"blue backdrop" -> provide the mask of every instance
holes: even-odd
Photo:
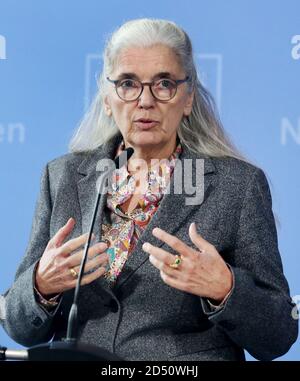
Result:
[[[106,2],[98,0],[21,0],[0,0],[0,236],[0,293],[4,292],[13,281],[14,274],[27,245],[35,203],[38,194],[41,171],[46,162],[66,152],[71,135],[95,91],[95,73],[99,72],[102,63],[99,57],[103,48],[105,37],[126,20],[143,17],[153,17],[173,20],[184,28],[192,39],[200,75],[216,99],[225,128],[240,149],[255,163],[265,170],[271,184],[274,211],[278,218],[278,234],[285,274],[289,281],[292,294],[300,306],[299,253],[299,211],[300,182],[299,173],[300,145],[300,104],[299,100],[300,76],[300,0],[271,1],[249,0],[212,0],[208,1],[190,0],[153,0],[146,2],[131,0],[111,0]],[[300,360],[300,344],[299,340],[281,360]],[[6,335],[0,327],[0,344],[12,347],[18,347]]]

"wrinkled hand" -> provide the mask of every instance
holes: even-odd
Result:
[[[71,217],[66,224],[57,232],[49,242],[39,262],[36,272],[35,286],[44,297],[54,294],[58,294],[75,287],[78,280],[72,276],[72,271],[78,274],[83,253],[83,249],[78,251],[86,242],[88,234],[84,234],[78,237],[63,243],[74,227],[76,221]],[[81,284],[84,285],[92,282],[104,274],[106,270],[104,266],[108,263],[108,258],[107,254],[103,253],[107,248],[107,244],[102,242],[89,247],[88,256],[88,260],[85,266],[85,272],[92,270],[94,271],[83,276]]]
[[[176,237],[159,228],[154,228],[152,232],[155,237],[163,241],[180,255],[182,260],[178,268],[171,268],[170,264],[174,263],[174,255],[149,243],[143,243],[143,250],[150,254],[149,259],[152,264],[160,271],[161,278],[167,285],[192,294],[212,299],[218,302],[222,301],[232,288],[233,281],[231,272],[221,256],[213,245],[204,239],[201,235],[197,233],[195,223],[192,223],[189,228],[189,235],[193,244],[200,250],[195,250]]]

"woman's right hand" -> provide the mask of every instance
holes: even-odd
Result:
[[[66,224],[58,231],[48,243],[46,248],[41,258],[37,267],[35,279],[35,286],[40,293],[46,298],[54,294],[59,294],[70,289],[75,288],[77,281],[77,277],[72,276],[72,269],[78,274],[83,253],[83,249],[79,250],[86,242],[88,234],[84,234],[78,237],[63,243],[74,227],[75,223],[74,219],[70,218]],[[108,247],[106,243],[102,242],[90,247],[88,253],[88,260],[85,266],[85,272],[92,270],[94,271],[83,276],[81,283],[83,285],[89,284],[103,275],[106,271],[105,266],[108,262],[108,255],[104,252]]]

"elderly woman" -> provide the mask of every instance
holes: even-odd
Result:
[[[109,39],[104,54],[104,66],[99,81],[99,90],[92,105],[71,142],[71,153],[48,163],[42,176],[40,197],[36,209],[29,246],[16,275],[15,282],[5,296],[5,329],[14,340],[27,346],[65,337],[68,316],[95,197],[97,177],[97,163],[102,159],[113,159],[128,147],[134,148],[134,154],[124,166],[114,171],[111,179],[112,187],[102,198],[98,215],[102,215],[102,223],[95,230],[95,241],[90,249],[79,300],[79,319],[78,336],[81,341],[102,347],[124,359],[133,360],[243,360],[245,350],[258,359],[269,360],[286,353],[297,337],[297,322],[292,317],[293,304],[282,269],[268,183],[263,171],[242,158],[226,136],[215,114],[211,98],[198,80],[190,39],[184,31],[172,22],[162,20],[140,19],[126,22]],[[193,198],[191,188],[197,194]]]

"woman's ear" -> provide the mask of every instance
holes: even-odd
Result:
[[[194,97],[194,89],[192,93],[188,95],[184,108],[183,114],[185,115],[183,116],[189,116],[192,110]]]
[[[104,99],[104,108],[106,115],[110,117],[112,114],[112,112],[109,101],[108,96],[105,96]]]

